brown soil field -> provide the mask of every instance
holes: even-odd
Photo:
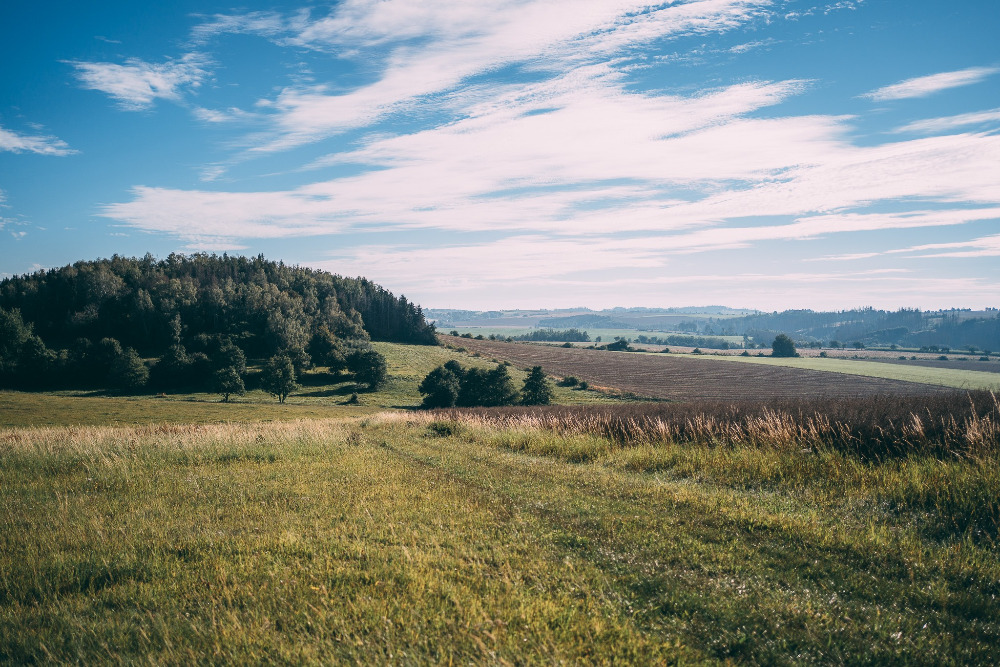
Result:
[[[647,397],[675,400],[710,399],[732,400],[807,397],[848,397],[890,394],[907,395],[938,393],[952,390],[938,386],[828,372],[741,363],[709,363],[677,356],[615,352],[458,338],[442,336],[443,343],[522,367],[541,366],[546,373],[559,377],[574,376],[596,387],[604,387]]]

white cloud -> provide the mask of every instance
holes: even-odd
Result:
[[[0,152],[5,151],[17,153],[28,152],[44,155],[59,156],[64,156],[77,153],[63,141],[52,136],[30,135],[25,135],[0,127]]]
[[[451,91],[464,79],[511,64],[548,72],[601,62],[659,38],[732,29],[763,15],[772,0],[699,0],[682,4],[664,3],[652,6],[635,0],[504,0],[470,3],[439,2],[415,3],[402,0],[375,3],[359,1],[341,3],[325,18],[311,23],[289,38],[291,42],[383,64],[380,77],[375,82],[344,93],[322,85],[286,87],[272,100],[261,100],[258,107],[273,114],[274,130],[269,137],[257,137],[255,152],[282,150],[354,128],[366,126],[435,95]]]
[[[863,96],[876,101],[884,101],[928,96],[943,90],[978,83],[992,75],[1000,72],[1000,68],[992,67],[974,67],[966,69],[907,79],[898,83],[871,91]]]
[[[148,63],[138,59],[129,59],[125,65],[74,61],[69,63],[77,69],[76,75],[86,88],[102,91],[116,99],[120,107],[127,110],[141,110],[149,108],[156,99],[179,101],[183,88],[197,88],[207,75],[205,58],[199,54],[191,53],[178,60],[173,60],[160,64]]]
[[[945,251],[919,255],[924,258],[971,258],[1000,256],[1000,234],[973,239],[969,241],[918,245],[910,248],[893,251],[903,253],[934,251]]]
[[[930,134],[947,132],[965,126],[1000,122],[1000,108],[992,110],[962,114],[952,116],[914,121],[892,131],[896,133],[902,133],[909,132]]]

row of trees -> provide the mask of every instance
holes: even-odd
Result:
[[[515,387],[506,365],[502,364],[490,370],[475,367],[465,368],[457,361],[453,360],[432,370],[419,385],[419,390],[424,396],[422,405],[426,408],[469,407],[492,407],[518,404],[527,405],[542,405],[551,403],[553,388],[540,366],[533,366],[519,393]]]
[[[229,337],[201,334],[186,346],[178,336],[158,360],[144,361],[133,347],[124,347],[116,338],[105,337],[96,343],[81,337],[68,349],[52,351],[23,319],[18,310],[0,310],[0,386],[32,390],[65,387],[109,390],[118,392],[167,391],[213,392],[222,394],[227,402],[231,395],[245,394],[248,371],[246,354]],[[330,336],[320,336],[311,348],[319,364],[328,367],[332,375],[347,373],[357,383],[373,390],[387,377],[386,360],[365,341],[343,341]],[[252,376],[252,385],[266,389],[283,400],[295,388],[298,375],[313,364],[313,356],[294,349],[281,351],[266,360],[261,371]],[[291,373],[277,370],[291,367]]]

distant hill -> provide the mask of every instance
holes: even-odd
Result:
[[[748,343],[768,347],[778,333],[785,333],[801,343],[817,345],[834,342],[850,345],[932,348],[969,349],[1000,351],[1000,310],[992,308],[981,311],[962,309],[931,311],[904,308],[894,311],[865,308],[837,311],[789,310],[769,313],[717,306],[674,308],[614,308],[598,311],[588,309],[483,311],[428,310],[428,315],[438,320],[442,328],[450,326],[495,328],[500,327],[523,328],[629,329],[646,332],[679,333],[704,336],[746,336]]]

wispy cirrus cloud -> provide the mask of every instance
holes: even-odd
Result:
[[[1000,108],[990,110],[922,120],[909,123],[893,130],[894,133],[904,133],[908,132],[929,134],[945,132],[972,125],[980,125],[990,123],[1000,123]]]
[[[0,152],[4,151],[18,153],[26,152],[54,156],[66,156],[79,152],[69,147],[64,141],[52,136],[40,135],[27,135],[19,133],[0,127]]]
[[[926,258],[971,258],[1000,256],[1000,234],[976,238],[968,241],[919,245],[891,252],[924,253],[919,256]]]
[[[972,67],[966,69],[912,78],[867,93],[862,96],[877,101],[886,101],[911,98],[924,97],[948,89],[975,84],[980,82],[1000,71],[998,67]]]
[[[208,75],[206,57],[196,53],[190,53],[178,60],[171,60],[159,64],[146,62],[139,59],[130,59],[123,65],[113,63],[72,61],[68,62],[76,69],[76,76],[85,88],[102,91],[117,100],[119,107],[126,110],[147,110],[158,98],[178,102],[185,88],[197,88]]]
[[[557,0],[550,2],[515,0],[474,3],[433,2],[416,4],[402,0],[374,3],[356,0],[337,5],[330,15],[287,32],[286,42],[374,62],[381,69],[375,81],[352,90],[337,91],[326,85],[285,87],[275,98],[260,100],[258,107],[272,116],[273,131],[255,138],[254,153],[284,150],[355,128],[364,127],[418,103],[427,104],[429,97],[446,93],[472,77],[511,65],[551,73],[620,57],[655,39],[731,30],[766,15],[773,0],[696,0],[692,2],[654,4],[623,0]]]

